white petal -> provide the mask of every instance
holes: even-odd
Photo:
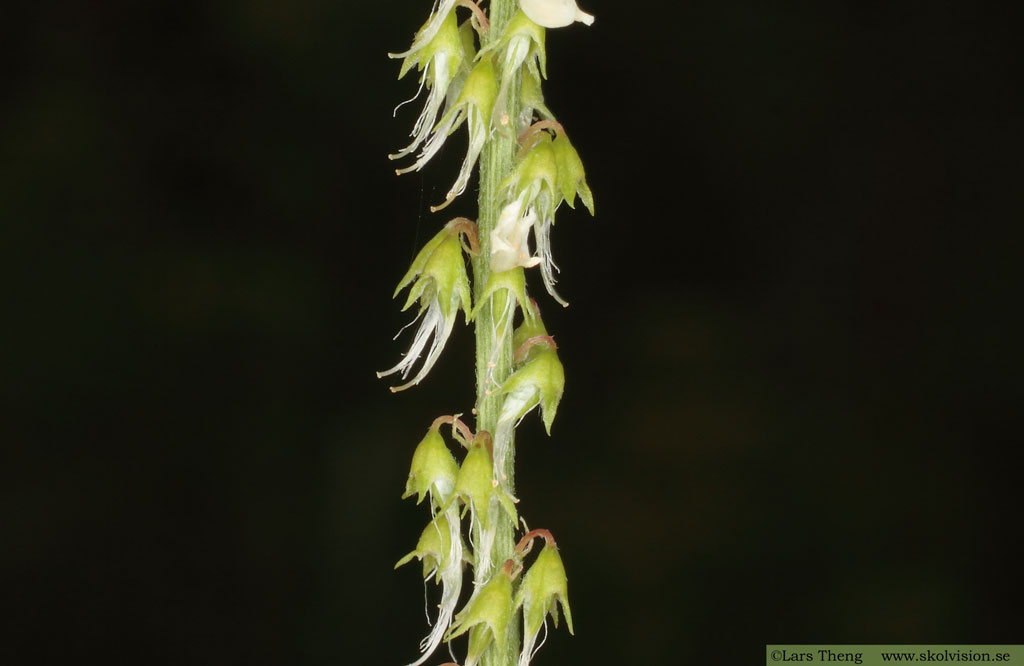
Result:
[[[576,20],[590,26],[594,22],[594,17],[579,10],[575,0],[519,0],[520,7],[530,20],[546,28],[555,28],[568,26]]]
[[[401,361],[390,369],[377,373],[378,378],[400,372],[404,380],[406,378],[426,346],[428,340],[431,340],[430,349],[418,373],[408,382],[400,386],[391,388],[392,392],[402,391],[418,383],[424,379],[438,359],[453,328],[455,317],[447,320],[442,315],[439,301],[435,298],[430,305],[415,335],[409,351]]]

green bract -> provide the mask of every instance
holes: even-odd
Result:
[[[423,578],[427,578],[435,571],[448,565],[452,550],[451,529],[445,514],[439,513],[423,530],[414,550],[403,557],[395,565],[396,569],[409,562],[414,558],[419,559],[423,566]]]

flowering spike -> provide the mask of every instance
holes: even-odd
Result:
[[[402,497],[430,500],[431,521],[412,550],[396,566],[420,560],[425,588],[431,578],[442,588],[436,620],[419,645],[419,658],[409,666],[425,666],[442,642],[469,640],[462,666],[530,664],[549,614],[557,625],[560,606],[572,633],[564,570],[553,538],[548,530],[531,530],[513,549],[519,518],[513,484],[514,430],[523,417],[537,407],[549,433],[566,381],[556,345],[541,319],[538,305],[527,296],[526,269],[538,266],[545,287],[559,304],[567,304],[554,290],[556,267],[551,252],[551,233],[557,209],[564,200],[573,208],[578,197],[593,215],[593,200],[580,159],[544,99],[547,29],[594,20],[571,0],[490,0],[484,12],[481,0],[432,0],[433,8],[407,51],[390,55],[401,59],[400,80],[416,68],[420,95],[427,97],[405,147],[389,157],[408,160],[398,164],[397,174],[421,170],[443,147],[448,137],[465,125],[469,144],[454,182],[435,211],[443,209],[468,188],[471,175],[480,162],[479,226],[465,218],[454,218],[419,251],[394,293],[404,293],[403,312],[416,306],[415,335],[403,360],[378,376],[399,373],[405,383],[390,390],[402,390],[420,382],[438,360],[460,311],[477,326],[475,432],[455,414],[437,417],[415,450]],[[456,615],[466,562],[472,567],[472,594]],[[457,464],[446,427],[451,439],[467,449]],[[530,554],[538,537],[546,540],[541,552]],[[474,268],[472,290],[466,264],[467,254]],[[517,328],[516,309],[523,311]]]

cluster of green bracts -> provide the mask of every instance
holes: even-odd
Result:
[[[564,373],[555,342],[544,326],[538,306],[527,294],[526,269],[539,266],[544,286],[557,302],[567,305],[556,292],[550,237],[556,211],[563,201],[573,208],[578,197],[593,215],[593,201],[578,154],[542,98],[541,83],[546,76],[545,29],[594,20],[569,0],[519,0],[518,11],[501,21],[501,34],[492,34],[488,15],[470,0],[437,0],[433,13],[417,33],[409,50],[392,56],[403,58],[400,78],[416,67],[428,98],[405,147],[390,158],[414,160],[398,174],[421,169],[440,150],[447,137],[465,125],[469,134],[468,149],[455,182],[435,211],[445,207],[466,190],[474,166],[491,141],[513,142],[519,149],[489,201],[495,212],[484,230],[467,218],[453,218],[420,250],[394,294],[410,288],[404,310],[418,303],[418,326],[410,350],[398,364],[378,376],[400,374],[405,383],[391,389],[398,392],[422,381],[440,356],[461,310],[466,321],[493,327],[494,345],[477,364],[481,390],[476,408],[485,398],[497,404],[488,426],[475,432],[456,415],[437,418],[415,450],[404,497],[429,498],[430,519],[416,546],[396,567],[418,558],[425,582],[432,578],[442,588],[438,614],[413,666],[424,664],[441,644],[467,635],[464,665],[511,663],[510,652],[518,653],[518,666],[527,666],[536,650],[538,637],[550,614],[557,626],[559,605],[572,632],[565,573],[554,539],[547,530],[528,531],[514,550],[509,539],[521,523],[510,478],[513,433],[520,420],[538,406],[548,433],[564,389]],[[472,286],[466,268],[468,259],[485,266]],[[541,553],[527,562],[535,537],[545,539]],[[472,590],[462,584],[466,568],[472,568]],[[449,443],[465,451],[458,462]],[[505,534],[504,549],[495,547],[498,534]],[[538,253],[529,251],[531,230]],[[448,442],[441,431],[450,425]],[[460,23],[461,8],[469,11]]]

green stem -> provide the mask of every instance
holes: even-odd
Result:
[[[493,391],[510,375],[512,364],[511,325],[496,333],[493,303],[483,304],[476,318],[477,430],[486,430],[494,434],[502,399]],[[478,226],[481,253],[473,262],[474,285],[478,296],[489,277],[490,235],[496,224],[502,203],[499,197],[499,185],[511,171],[516,150],[515,131],[495,131],[484,147],[480,160],[480,178]],[[507,645],[495,645],[485,653],[482,666],[512,666],[517,662],[520,640],[518,624],[514,622],[509,628]],[[492,553],[492,571],[499,572],[505,560],[512,557],[515,544],[514,534],[515,524],[503,519],[499,524]],[[484,40],[484,46],[501,36],[506,25],[517,9],[517,0],[490,0],[490,28]],[[506,107],[513,128],[520,109],[518,79],[509,84]],[[514,445],[510,442],[504,473],[508,476],[510,490],[514,491]],[[497,360],[494,368],[489,367],[492,358]]]

